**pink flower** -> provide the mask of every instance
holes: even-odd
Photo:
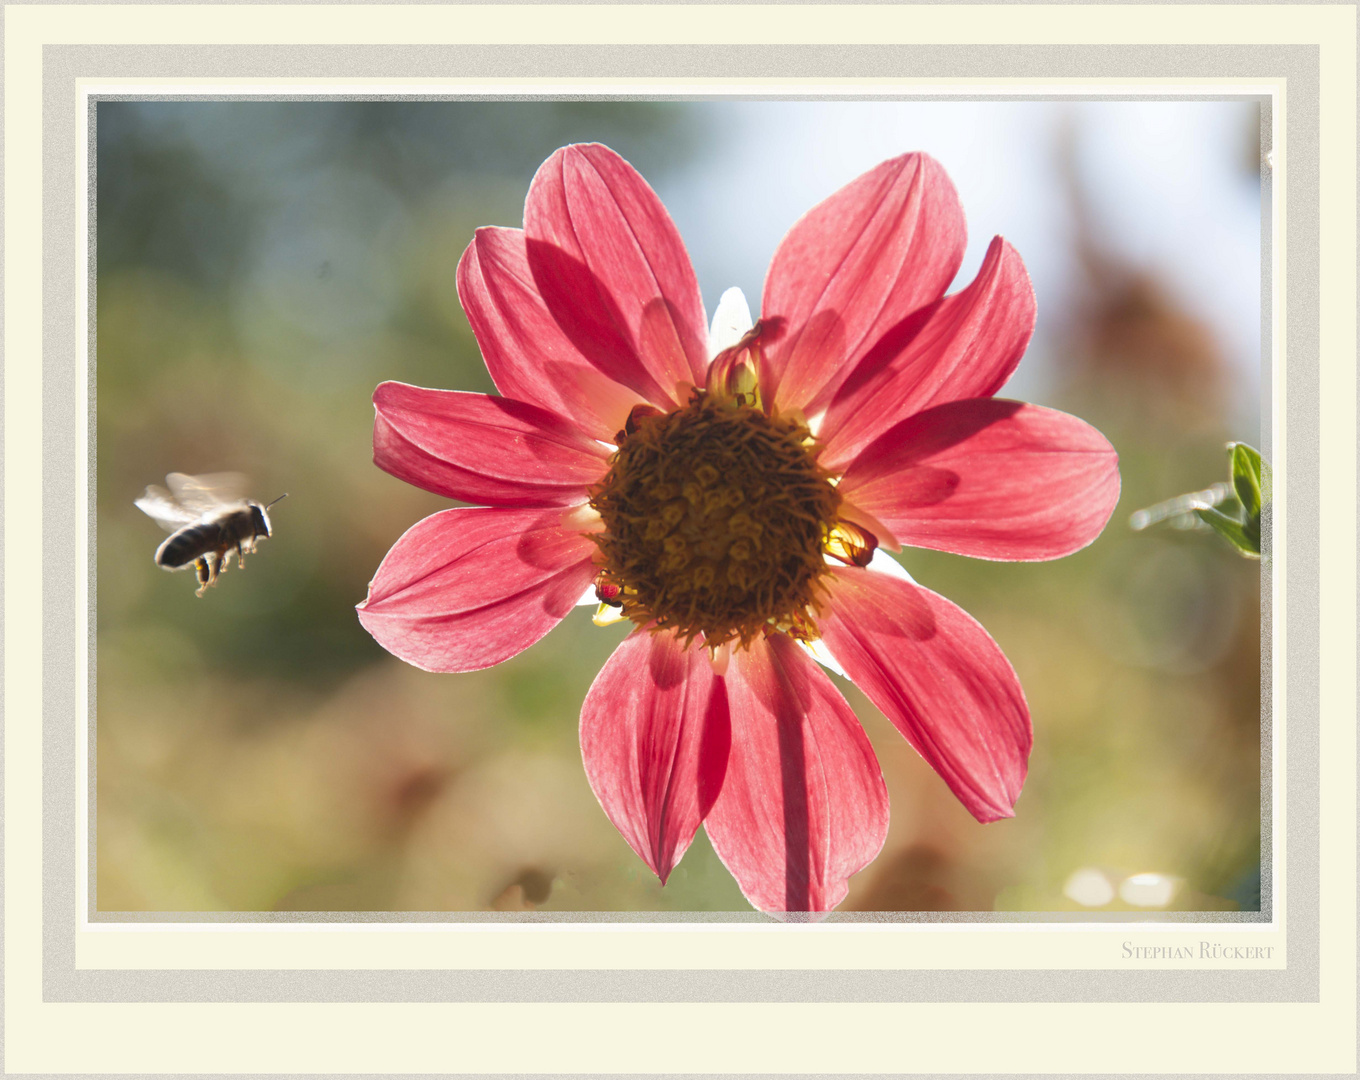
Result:
[[[886,837],[889,804],[878,761],[854,713],[811,655],[838,667],[870,697],[980,822],[1011,816],[1024,779],[1033,734],[1017,675],[988,633],[958,606],[916,584],[876,547],[920,546],[994,560],[1056,559],[1091,543],[1118,500],[1117,454],[1101,434],[1070,414],[993,397],[1015,369],[1034,329],[1034,295],[1019,255],[998,236],[972,284],[945,297],[965,249],[964,216],[951,182],[935,160],[915,153],[884,162],[809,211],[780,243],[765,279],[762,318],[752,327],[739,292],[725,295],[709,337],[697,279],[675,226],[655,193],[628,163],[601,144],[561,148],[539,169],[527,196],[524,229],[480,228],[458,267],[457,290],[501,397],[384,383],[376,390],[375,463],[400,479],[477,507],[449,509],[419,522],[399,539],[379,567],[358,617],[394,655],[431,672],[474,671],[506,660],[547,634],[593,586],[601,614],[629,618],[637,626],[601,670],[583,704],[580,738],[587,777],[610,821],[664,883],[701,824],[750,903],[764,910],[827,911],[845,899],[849,878],[875,858]]]

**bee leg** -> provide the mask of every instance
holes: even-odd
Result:
[[[214,587],[224,567],[223,559],[218,551],[206,553],[203,559],[207,569],[207,578],[200,587],[198,593],[199,597],[209,588]]]
[[[195,562],[195,566],[199,587],[196,591],[196,596],[201,597],[215,576],[211,572],[207,557],[200,557]]]
[[[243,569],[244,567],[244,549],[239,541],[236,546],[236,551],[238,559],[238,566]]]

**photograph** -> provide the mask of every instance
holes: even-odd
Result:
[[[505,920],[835,921],[1270,919],[1271,263],[1270,118],[1261,96],[461,97],[110,96],[91,104],[91,693],[90,918],[189,913],[296,919],[332,912]]]
[[[1356,787],[1356,5],[733,4],[62,5],[39,0],[5,7],[4,939],[0,1074],[97,1076],[1079,1076],[1348,1074],[1355,1070]]]

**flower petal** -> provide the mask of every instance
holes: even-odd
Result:
[[[835,394],[819,431],[826,448],[822,460],[831,469],[847,462],[862,448],[898,422],[929,407],[960,399],[990,397],[1006,383],[1027,347],[1035,325],[1036,308],[1032,285],[1019,254],[999,236],[995,238],[973,283],[881,337]]]
[[[956,605],[930,591],[897,578],[866,569],[839,567],[830,571],[830,605],[817,620],[827,646],[849,676],[941,776],[967,809],[982,822],[1011,816],[1024,781],[1032,739],[1030,717],[1019,680],[998,645],[974,619]]]
[[[888,160],[848,184],[804,215],[783,239],[772,260],[764,286],[761,322],[772,328],[760,382],[763,398],[782,409],[802,409],[809,414],[825,406],[834,390],[873,345],[916,310],[939,299],[956,274],[965,250],[966,228],[958,196],[943,168],[929,156],[917,153]]]
[[[548,506],[585,502],[588,488],[608,469],[606,448],[561,418],[535,406],[505,398],[472,393],[426,389],[388,381],[375,389],[374,461],[381,468],[406,482],[446,497],[499,506]]]
[[[737,344],[753,326],[748,303],[740,287],[731,287],[723,293],[714,314],[709,331],[708,350],[710,359],[717,356],[720,352]]]
[[[874,571],[884,573],[898,578],[914,585],[917,583],[907,570],[892,556],[881,547],[874,551],[867,568]]]
[[[664,409],[684,402],[686,393],[676,389],[680,385],[702,385],[707,361],[707,327],[698,282],[678,231],[655,192],[625,159],[600,144],[583,144],[558,149],[537,171],[526,199],[525,220],[529,262],[543,301],[567,337],[604,373]]]
[[[531,403],[570,420],[594,438],[612,442],[633,407],[644,400],[641,395],[622,386],[594,366],[567,337],[546,308],[528,265],[525,236],[521,229],[480,228],[458,264],[456,281],[459,297],[496,387],[505,397]]]
[[[1065,556],[1093,542],[1109,520],[1120,494],[1117,452],[1099,431],[1074,416],[1038,406],[989,398],[943,404],[903,421],[862,452],[845,471],[839,487],[846,499],[884,523],[900,543],[982,558],[1004,560],[1042,560]]]
[[[725,694],[702,645],[686,649],[673,633],[638,630],[619,645],[593,683],[582,707],[580,737],[586,775],[603,809],[630,846],[665,883],[721,789],[727,761],[730,732]]]
[[[596,548],[582,532],[577,509],[457,508],[434,514],[409,529],[389,551],[370,584],[368,597],[358,608],[360,621],[384,649],[424,670],[447,672],[478,670],[506,660],[540,639],[570,611],[596,572],[591,558]]]
[[[799,645],[810,657],[823,667],[835,674],[848,680],[848,676],[826,647],[820,638],[809,641],[800,641]]]
[[[846,897],[849,877],[869,863],[882,848],[888,825],[888,795],[876,757],[855,715],[825,674],[785,635],[774,635],[735,652],[725,679],[732,725],[731,749],[723,788],[704,824],[715,850],[753,906],[769,911],[830,911]]]

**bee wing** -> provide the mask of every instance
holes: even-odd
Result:
[[[242,501],[245,497],[247,482],[245,476],[239,473],[226,472],[194,476],[180,473],[172,473],[167,476],[167,483],[176,501],[196,517],[200,516],[224,504]]]
[[[168,491],[156,485],[149,485],[142,496],[135,501],[135,505],[159,524],[165,530],[173,532],[185,525],[196,520],[200,515],[191,511],[178,502]]]

